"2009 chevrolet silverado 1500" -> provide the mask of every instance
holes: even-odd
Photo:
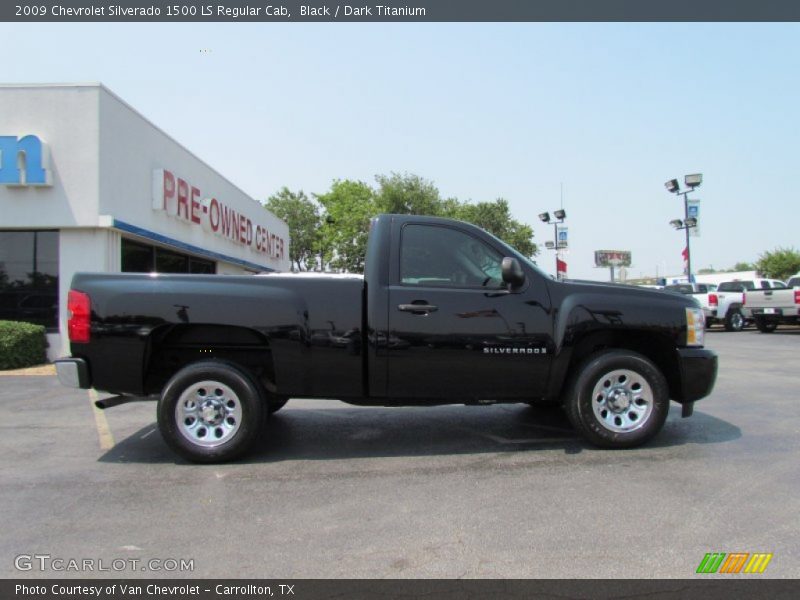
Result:
[[[711,393],[716,376],[717,356],[703,347],[704,323],[702,308],[692,298],[620,285],[555,281],[502,241],[467,223],[432,217],[381,215],[372,221],[364,277],[278,274],[237,277],[143,274],[76,274],[69,296],[71,357],[57,360],[57,371],[63,384],[121,394],[99,405],[110,406],[134,397],[158,396],[158,427],[170,447],[191,461],[216,462],[240,456],[254,444],[265,416],[281,408],[290,397],[332,398],[359,405],[430,405],[450,403],[563,402],[572,425],[592,444],[612,448],[637,446],[653,437],[663,427],[671,398],[683,405],[683,416],[691,415],[693,402]]]

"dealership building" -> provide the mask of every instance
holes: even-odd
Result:
[[[192,273],[236,275],[289,270],[289,232],[286,224],[100,84],[68,85],[0,85],[0,313],[0,320],[18,320],[42,324],[48,329],[49,358],[67,353],[66,326],[66,298],[72,276],[77,271],[109,272]]]

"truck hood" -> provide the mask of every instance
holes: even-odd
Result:
[[[582,293],[593,293],[630,298],[636,297],[644,301],[652,301],[662,303],[666,301],[672,301],[677,305],[689,308],[701,308],[699,301],[691,296],[667,291],[645,288],[624,284],[601,282],[586,280],[567,280],[553,283],[558,286],[562,286],[561,290],[563,294]]]

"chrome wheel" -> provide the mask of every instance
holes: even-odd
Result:
[[[617,369],[609,372],[599,378],[593,389],[591,402],[594,414],[600,424],[611,432],[622,433],[634,431],[643,427],[653,412],[654,396],[651,386],[645,378],[635,371],[627,369]]]
[[[742,314],[738,312],[733,313],[730,318],[730,322],[731,326],[734,331],[738,331],[742,329],[744,325],[744,318]]]
[[[240,399],[230,387],[218,381],[206,380],[191,385],[181,394],[175,407],[175,421],[181,435],[193,444],[208,448],[216,447],[230,440],[239,429],[242,419],[242,407]]]

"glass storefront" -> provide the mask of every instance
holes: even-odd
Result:
[[[16,231],[0,230],[0,320],[23,321],[43,325],[50,331],[58,331],[58,305],[59,232],[46,230]]]
[[[121,242],[121,272],[142,272],[212,274],[216,274],[216,263],[211,261],[180,253],[160,247],[133,241],[124,237]]]

